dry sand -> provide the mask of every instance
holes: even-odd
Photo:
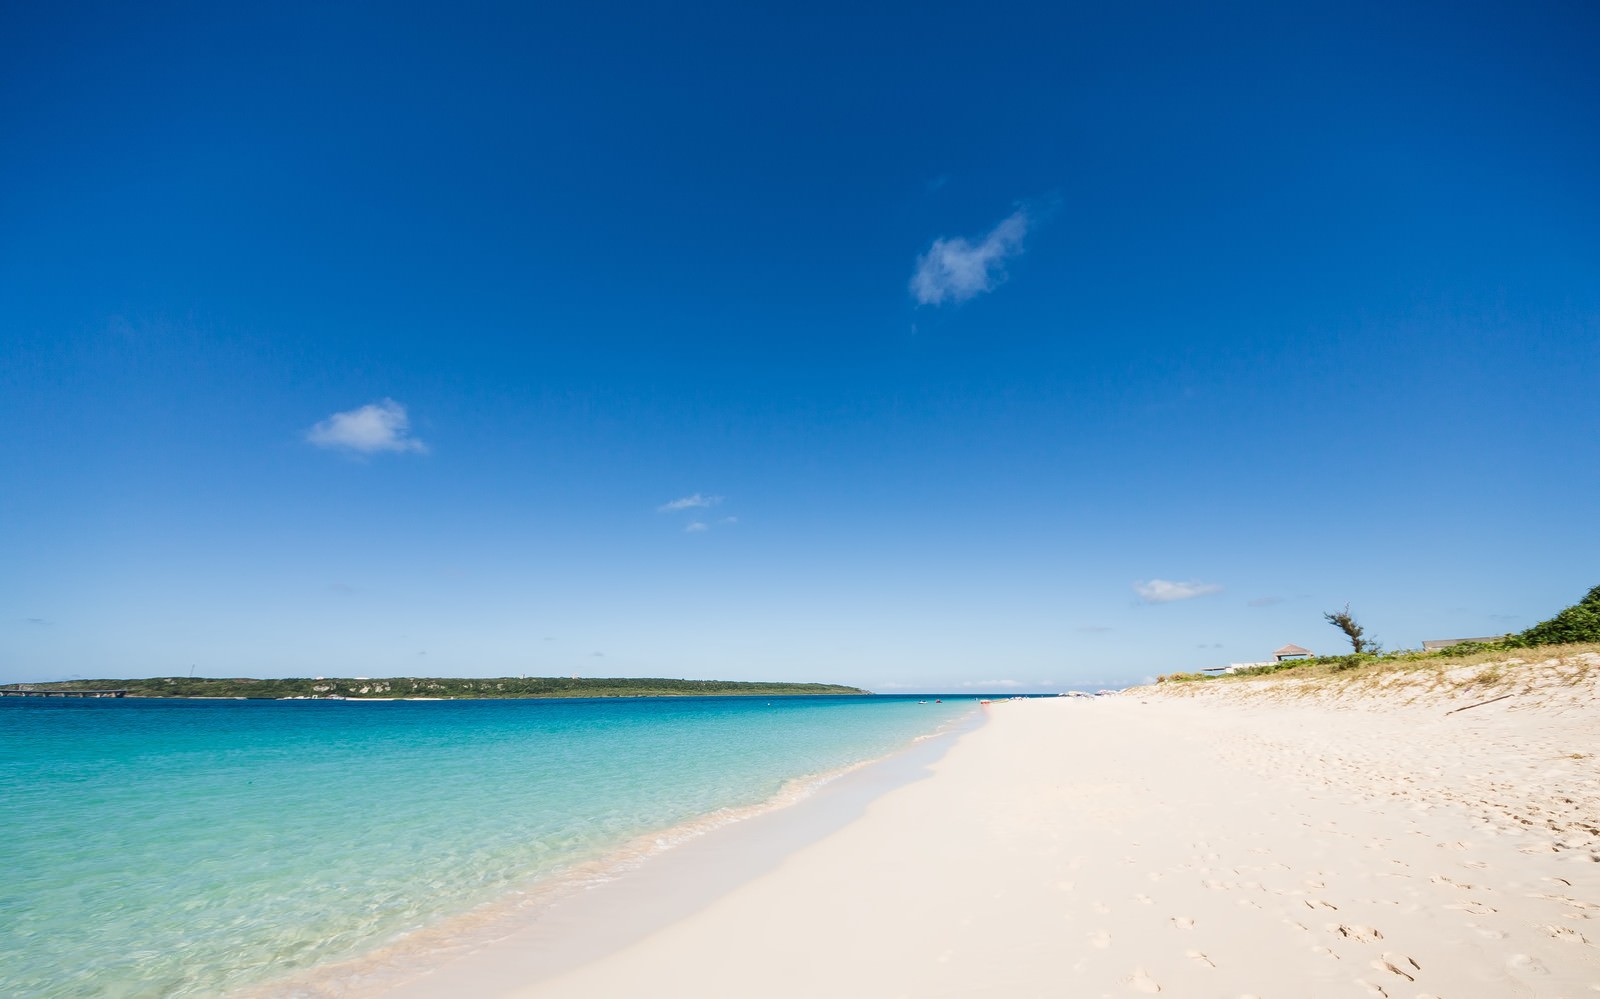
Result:
[[[1139,689],[1114,698],[1004,702],[991,706],[989,723],[965,735],[919,779],[862,802],[860,817],[812,837],[741,883],[716,886],[661,926],[637,928],[603,945],[606,906],[631,910],[623,882],[583,919],[524,933],[449,963],[394,995],[410,997],[837,996],[1118,996],[1159,993],[1183,997],[1572,997],[1600,995],[1600,676],[1592,662],[1564,674],[1545,663],[1515,667],[1543,679],[1491,689],[1410,676],[1375,685],[1286,685],[1282,679]],[[588,947],[565,969],[549,961],[549,952]],[[1510,691],[1514,696],[1456,711]]]

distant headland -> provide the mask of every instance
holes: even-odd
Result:
[[[871,693],[858,688],[833,684],[668,679],[664,678],[576,678],[536,677],[461,678],[447,677],[345,678],[326,677],[269,679],[241,678],[161,677],[142,679],[92,679],[4,685],[0,694],[24,693],[66,695],[81,691],[119,691],[118,696],[173,698],[330,699],[370,700],[613,697],[854,695]]]

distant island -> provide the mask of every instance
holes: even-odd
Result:
[[[136,679],[93,679],[5,685],[0,692],[68,693],[75,691],[124,691],[127,697],[303,699],[390,699],[403,698],[450,699],[691,696],[724,695],[767,696],[804,695],[855,695],[871,693],[858,688],[833,684],[723,681],[652,678],[568,678],[540,677],[456,678],[399,677],[395,678],[296,678],[274,679],[182,677]]]

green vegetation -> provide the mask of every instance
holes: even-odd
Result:
[[[550,677],[432,678],[407,677],[374,679],[328,678],[251,679],[239,678],[168,677],[144,679],[96,679],[13,685],[33,690],[84,690],[127,689],[129,696],[148,697],[275,698],[340,698],[359,699],[416,698],[475,699],[498,698],[631,697],[731,695],[766,696],[801,695],[844,695],[869,693],[857,688],[833,684],[712,681],[651,678],[556,678]]]
[[[1528,646],[1567,643],[1600,641],[1600,585],[1596,585],[1579,603],[1567,608],[1552,618],[1526,630],[1516,637]]]
[[[1376,653],[1382,651],[1378,642],[1364,638],[1364,627],[1356,622],[1347,603],[1341,612],[1328,612],[1323,615],[1326,621],[1339,629],[1351,641],[1353,654]]]
[[[1357,649],[1374,649],[1341,656],[1326,656],[1262,664],[1225,675],[1229,678],[1259,676],[1286,671],[1297,671],[1300,675],[1339,673],[1371,666],[1403,666],[1407,664],[1468,664],[1488,661],[1509,651],[1554,646],[1576,646],[1600,643],[1600,586],[1596,586],[1578,603],[1520,633],[1510,634],[1496,642],[1465,642],[1434,652],[1406,651],[1378,654],[1372,642],[1363,640],[1363,629],[1350,617],[1348,604],[1343,612],[1324,614],[1325,619],[1345,632]],[[1157,677],[1157,683],[1218,679],[1222,676],[1196,673],[1177,673]],[[1568,648],[1562,651],[1589,651]]]
[[[1538,647],[1549,645],[1600,642],[1600,584],[1589,591],[1583,599],[1554,616],[1519,633],[1507,635],[1498,642],[1469,642],[1450,647],[1449,652],[1462,653],[1485,651],[1491,652]]]

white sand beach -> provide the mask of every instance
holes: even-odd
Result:
[[[449,961],[389,995],[397,998],[692,996],[1027,996],[1336,997],[1574,997],[1600,994],[1600,655],[1523,667],[1497,687],[1471,685],[1471,676],[1403,675],[1377,683],[1304,684],[1279,678],[1134,689],[1118,697],[1001,702],[989,707],[989,723],[964,735],[919,778],[863,800],[857,812],[758,863],[729,854],[730,869],[754,872],[725,883],[713,876],[719,854],[752,830],[707,838],[650,862],[662,868],[592,890],[584,908]],[[705,886],[671,903],[672,883]],[[790,820],[775,812],[760,839]]]

